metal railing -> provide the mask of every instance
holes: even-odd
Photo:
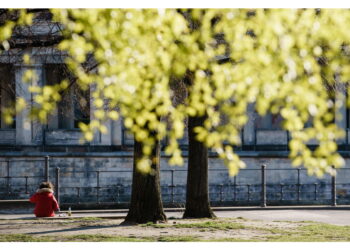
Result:
[[[216,175],[216,184],[213,180],[209,185],[210,198],[213,204],[230,205],[259,205],[263,207],[273,204],[281,205],[286,203],[295,204],[327,204],[337,206],[338,199],[343,204],[350,204],[350,181],[345,183],[338,183],[335,176],[329,176],[321,181],[316,182],[305,174],[306,169],[296,168],[270,168],[263,165],[258,168],[241,170],[237,176],[229,179],[226,169],[209,168],[209,180]],[[106,203],[125,204],[129,202],[131,191],[132,170],[66,170],[55,166],[55,158],[47,156],[39,159],[12,159],[0,160],[3,174],[0,178],[0,199],[11,199],[28,198],[35,190],[40,182],[52,179],[56,190],[56,198],[62,203],[90,203],[101,204]],[[161,170],[161,180],[167,179],[167,183],[162,182],[161,186],[164,204],[180,204],[185,202],[186,182],[187,169],[175,169]],[[21,175],[14,175],[11,171],[13,164],[19,162],[41,162],[37,167],[37,173]],[[283,178],[277,179],[277,172],[292,171],[284,176],[294,176],[294,178]],[[343,168],[340,170],[346,170],[350,168]],[[50,173],[54,175],[51,179]]]

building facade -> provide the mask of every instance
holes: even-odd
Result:
[[[81,144],[82,133],[77,126],[79,122],[89,122],[93,117],[94,109],[89,91],[82,91],[73,84],[64,94],[55,111],[48,118],[48,124],[41,124],[37,121],[28,119],[29,107],[14,117],[14,124],[8,125],[1,116],[0,130],[0,199],[24,199],[34,192],[39,182],[45,179],[50,179],[59,186],[59,195],[62,203],[71,204],[126,204],[130,197],[132,169],[132,155],[133,137],[125,130],[122,119],[105,122],[109,132],[103,135],[97,131],[92,142]],[[251,105],[248,110],[249,121],[241,131],[242,145],[235,150],[249,166],[236,177],[229,177],[226,168],[214,153],[210,153],[209,168],[210,195],[212,202],[219,204],[241,205],[260,204],[263,184],[267,190],[268,204],[331,204],[334,187],[334,180],[329,176],[319,179],[309,177],[304,169],[293,169],[288,158],[289,133],[281,129],[282,118],[278,115],[268,114],[264,117],[260,117]],[[59,24],[51,23],[48,13],[38,13],[32,27],[15,31],[12,49],[0,52],[0,104],[1,110],[15,102],[17,96],[24,97],[29,104],[34,106],[33,95],[29,91],[29,86],[42,86],[54,84],[69,76],[64,64],[65,54],[55,49],[49,42],[59,40]],[[186,181],[186,160],[184,166],[168,166],[167,156],[163,155],[161,162],[161,183],[164,202],[171,204],[180,204],[184,202]],[[338,141],[339,148],[349,165],[349,132],[350,122],[348,109],[344,105],[336,112],[343,117],[338,116],[336,122],[346,133],[346,138]],[[337,197],[340,204],[348,204],[350,196],[350,172],[346,167],[338,171],[337,182]],[[37,76],[29,83],[23,83],[23,73],[29,69],[34,70]],[[32,64],[23,63],[23,54],[31,54]],[[180,140],[186,158],[187,138]],[[343,94],[335,96],[339,102],[344,103]],[[266,183],[261,183],[263,174],[266,178]],[[261,167],[263,164],[267,166],[264,173]]]

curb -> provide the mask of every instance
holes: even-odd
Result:
[[[350,206],[273,206],[261,207],[255,206],[257,207],[212,207],[213,212],[214,211],[241,211],[258,210],[256,211],[263,210],[350,210]],[[80,213],[78,214],[89,213],[127,213],[129,209],[116,209],[112,210],[74,210],[74,213]],[[183,212],[186,210],[183,208],[164,208],[165,213],[166,212]],[[66,210],[62,210],[61,212],[67,212]]]

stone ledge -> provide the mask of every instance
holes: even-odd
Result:
[[[119,158],[124,157],[129,158],[133,157],[133,151],[126,151],[104,152],[15,152],[0,152],[0,157],[43,157],[47,156],[60,158],[67,157],[76,158],[80,157],[84,157]],[[255,158],[260,157],[283,158],[288,158],[289,152],[287,151],[235,151],[241,157],[251,157]],[[350,157],[350,151],[338,151],[342,156],[347,158]],[[216,158],[217,154],[213,152],[209,152],[209,157]],[[187,157],[189,152],[184,151],[182,154],[183,157]],[[169,156],[161,152],[161,157],[168,158]]]
[[[30,203],[29,200],[25,199],[21,199],[23,200],[0,200],[0,213],[5,210],[18,210],[18,209],[22,210],[26,210],[34,208],[34,204]]]

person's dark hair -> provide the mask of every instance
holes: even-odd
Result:
[[[53,190],[54,188],[53,184],[50,182],[42,182],[39,187],[40,189],[44,188],[48,188]]]

